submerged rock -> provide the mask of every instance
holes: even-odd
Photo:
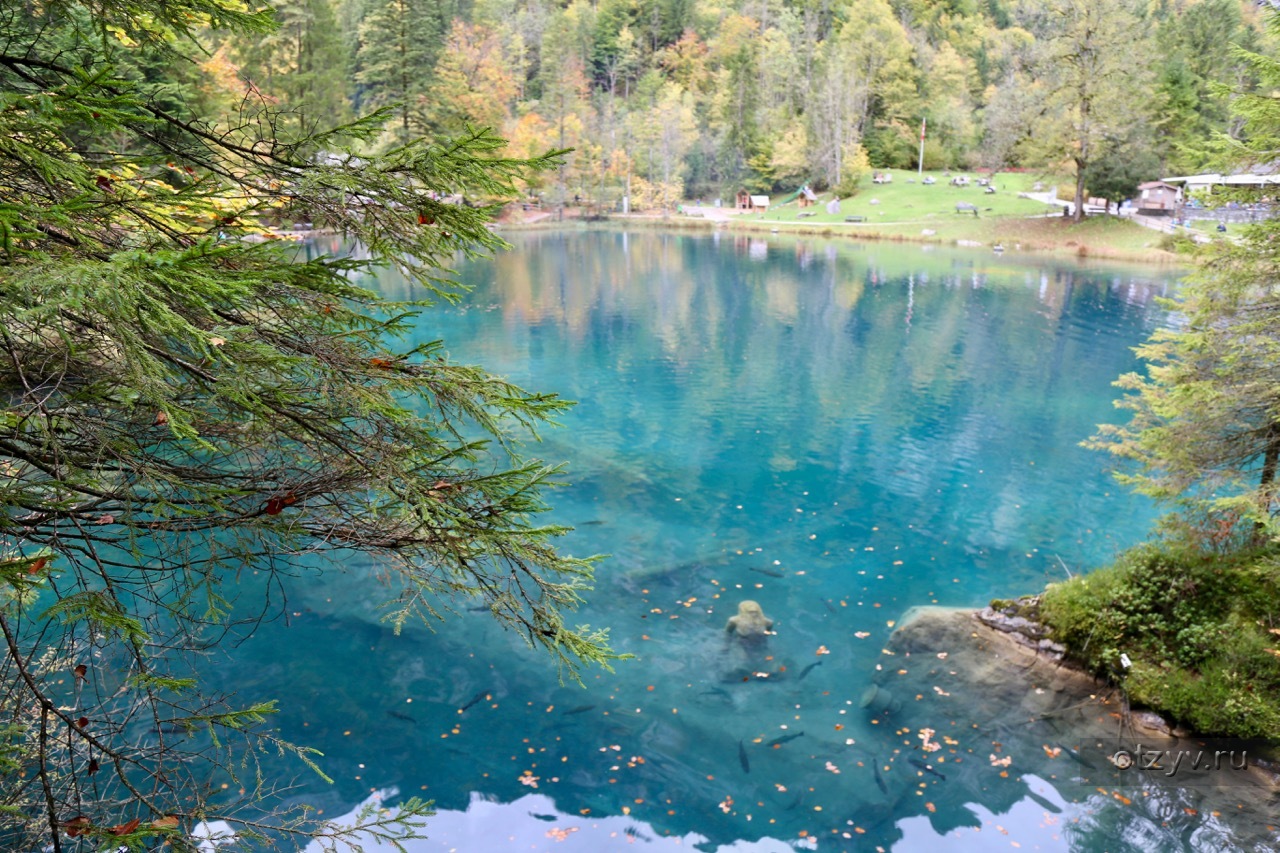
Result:
[[[1230,849],[1275,849],[1280,839],[1270,821],[1274,799],[1280,796],[1280,780],[1252,743],[1191,738],[1154,712],[1130,709],[1122,688],[1101,682],[1069,661],[1033,616],[1037,600],[1024,598],[979,611],[927,607],[908,610],[889,639],[874,677],[878,694],[891,692],[900,707],[885,708],[895,731],[915,731],[934,752],[919,756],[945,773],[947,786],[957,785],[992,796],[994,778],[1051,780],[1067,801],[1084,802],[1100,791],[1114,792],[1136,826],[1162,833],[1170,814],[1213,817],[1201,826],[1221,835]]]

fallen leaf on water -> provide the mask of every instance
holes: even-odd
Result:
[[[180,820],[177,816],[169,815],[152,822],[151,826],[156,829],[170,829],[177,828],[180,824]]]
[[[926,809],[930,812],[936,812],[936,806],[931,802],[925,802]]]
[[[96,758],[91,758],[88,764],[87,774],[91,776],[97,773],[100,768],[99,763]]]
[[[860,632],[855,632],[854,636],[860,639],[864,639],[870,636],[869,632],[862,631],[858,631]]]

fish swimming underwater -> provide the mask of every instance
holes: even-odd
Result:
[[[774,747],[788,742],[806,734],[802,731],[797,733],[781,736],[770,741],[765,744],[768,747]]]
[[[465,711],[491,695],[492,691],[487,689],[479,692],[471,699],[460,708],[460,712]]]
[[[740,739],[738,746],[739,761],[745,773],[750,773],[750,763],[745,749],[744,742]]]
[[[797,681],[803,680],[814,668],[821,665],[823,661],[817,661],[810,664],[803,669],[797,679]]]
[[[878,758],[876,758],[872,766],[875,780],[877,786],[884,794],[888,795],[888,789],[880,770]]]

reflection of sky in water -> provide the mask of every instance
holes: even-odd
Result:
[[[1143,536],[1153,514],[1147,505],[1113,486],[1104,456],[1078,448],[1099,421],[1114,420],[1112,379],[1136,366],[1130,350],[1165,318],[1153,300],[1169,290],[1169,276],[899,246],[592,232],[514,235],[516,249],[490,262],[460,262],[460,276],[475,288],[462,303],[423,314],[420,339],[443,338],[456,360],[480,363],[533,389],[558,392],[580,404],[527,452],[568,465],[567,486],[551,495],[554,520],[578,526],[562,543],[574,554],[609,553],[580,621],[612,626],[615,647],[638,656],[610,673],[587,673],[587,689],[559,684],[550,662],[481,614],[461,610],[435,633],[412,627],[399,637],[377,622],[379,589],[364,565],[290,586],[290,625],[270,624],[237,651],[233,674],[242,696],[282,698],[284,735],[322,749],[333,788],[302,778],[304,798],[338,814],[385,784],[436,800],[440,809],[465,809],[474,791],[507,803],[536,789],[564,813],[592,819],[629,814],[655,836],[698,834],[722,845],[736,840],[822,838],[826,845],[949,846],[995,817],[1028,848],[1059,849],[1063,831],[1028,792],[1040,784],[1045,802],[1081,801],[1095,789],[1033,780],[1029,763],[989,788],[966,774],[923,778],[898,755],[903,738],[858,707],[894,625],[913,604],[975,606],[1097,564]],[[759,601],[778,629],[763,652],[728,645],[722,628],[744,597]],[[379,285],[392,299],[414,296],[390,275]]]

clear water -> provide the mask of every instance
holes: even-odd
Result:
[[[999,792],[953,780],[917,797],[915,771],[895,769],[881,791],[865,758],[890,754],[903,740],[857,707],[895,624],[914,605],[979,606],[1091,567],[1144,537],[1154,514],[1150,505],[1114,486],[1104,457],[1077,446],[1099,422],[1116,420],[1114,378],[1138,366],[1130,349],[1167,319],[1154,298],[1170,291],[1176,274],[888,244],[590,231],[513,235],[514,249],[491,261],[460,264],[459,275],[474,289],[461,305],[432,310],[421,318],[422,339],[444,338],[454,359],[480,363],[533,389],[558,392],[580,404],[529,453],[568,464],[568,486],[554,494],[555,520],[578,526],[562,545],[573,554],[609,553],[580,621],[611,626],[616,648],[637,655],[610,673],[588,672],[586,688],[560,684],[552,663],[480,613],[461,611],[434,632],[411,628],[398,638],[378,622],[380,589],[369,567],[298,579],[288,586],[290,620],[270,624],[233,652],[226,674],[244,698],[281,698],[283,736],[319,747],[332,787],[299,772],[300,796],[337,815],[385,785],[434,799],[440,808],[463,809],[473,791],[507,803],[536,789],[565,814],[631,815],[659,834],[699,833],[711,840],[833,838],[857,825],[848,849],[923,847],[980,809],[999,816],[1034,788],[1042,800],[1078,801],[1084,794],[1054,787],[1025,766]],[[759,653],[726,643],[724,623],[746,597],[759,602],[778,632]],[[1025,849],[1062,849],[1064,829],[1035,803],[1018,836]],[[503,849],[501,826],[485,826],[461,850]],[[1073,836],[1078,849],[1118,849],[1103,831]],[[388,276],[378,284],[392,298],[412,297],[404,282]],[[1106,797],[1087,824],[1108,827]]]

